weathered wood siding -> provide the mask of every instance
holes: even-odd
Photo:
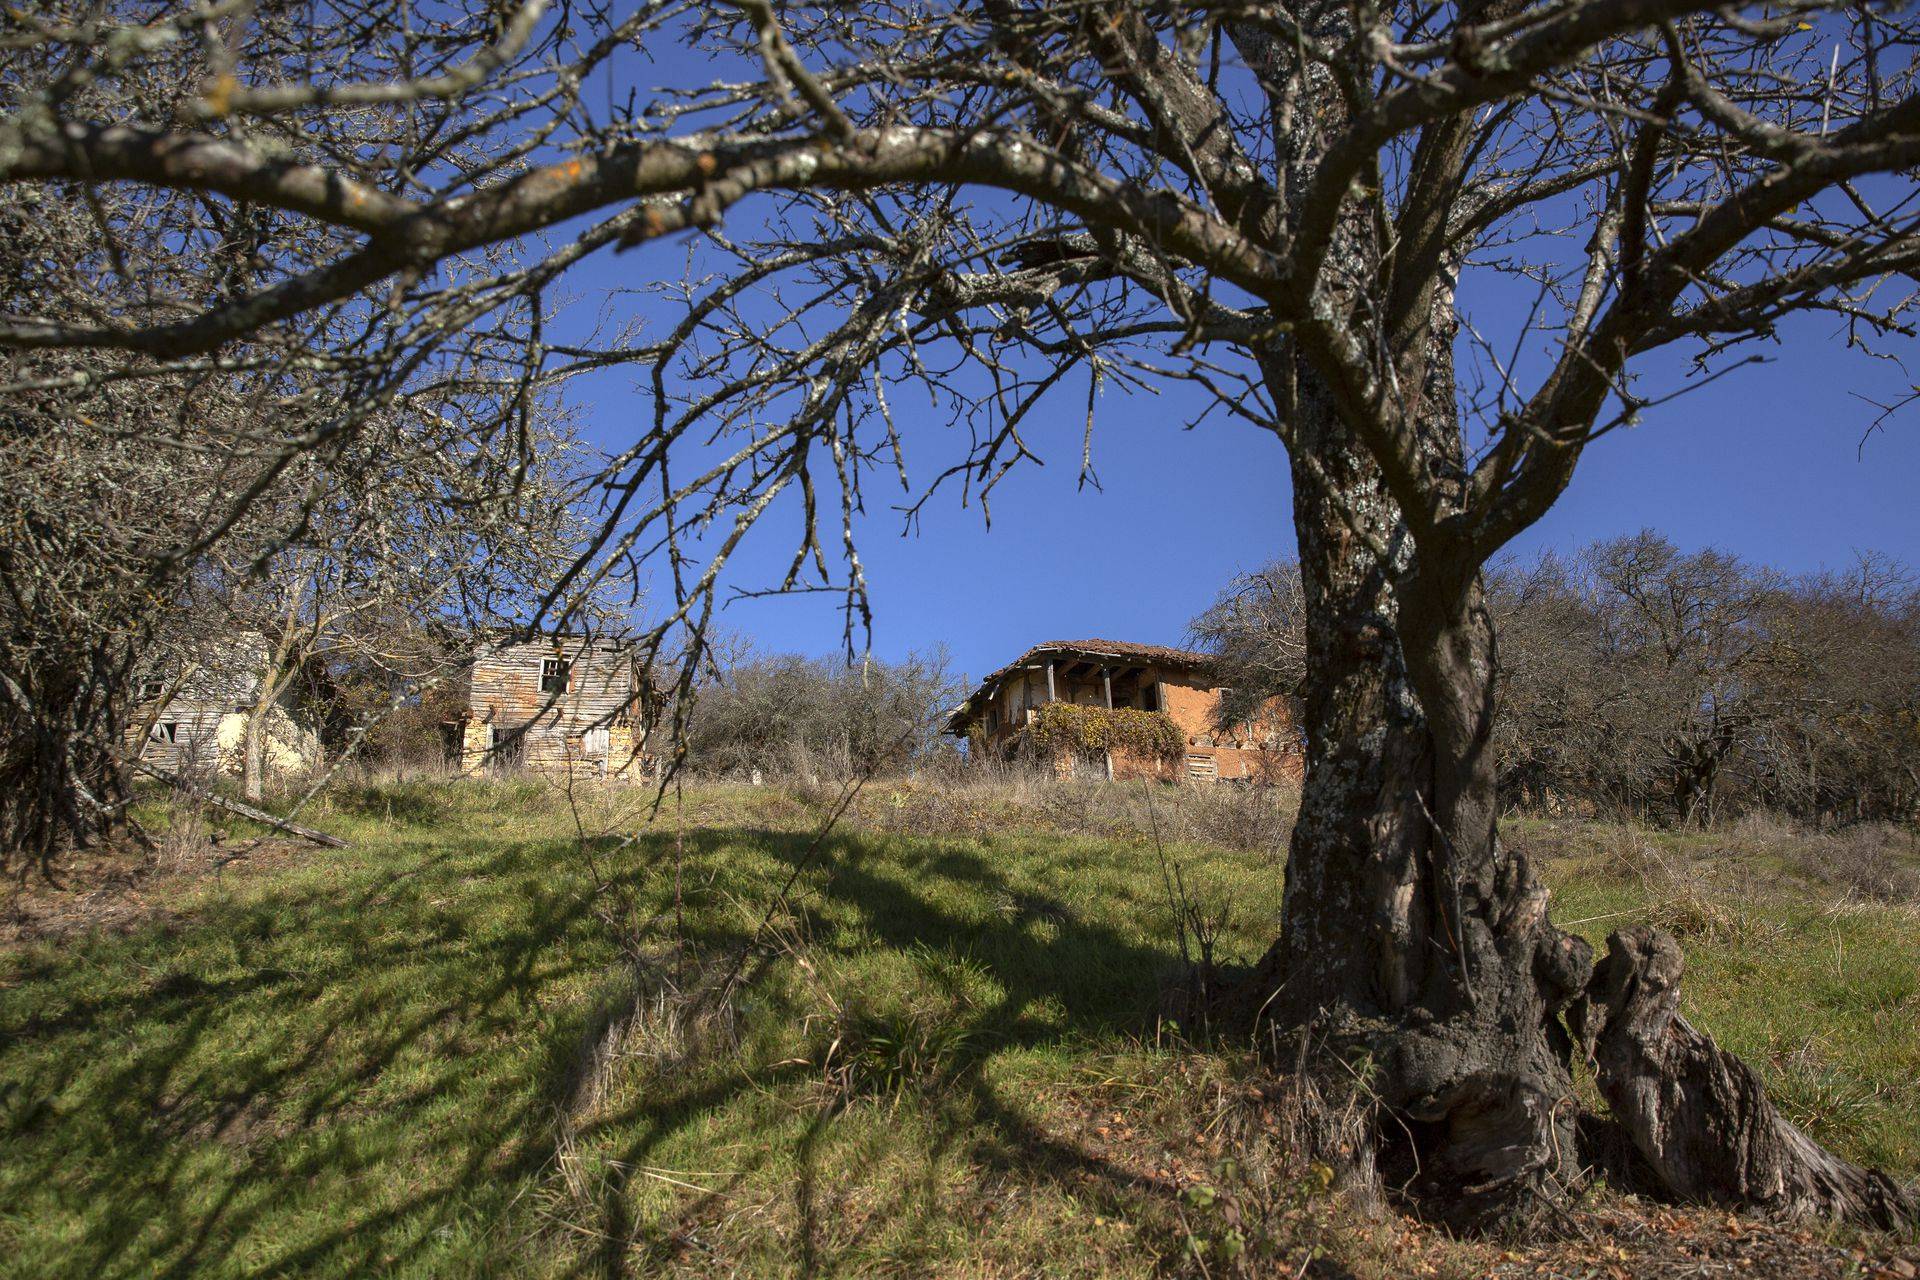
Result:
[[[613,641],[570,639],[484,645],[477,654],[468,680],[468,714],[471,722],[490,727],[497,763],[515,762],[529,768],[552,770],[582,763],[598,771],[607,768],[613,742],[632,740],[610,731],[631,725],[636,716],[634,667],[630,647]],[[540,687],[544,661],[558,657],[571,663],[568,688],[563,692],[546,692]],[[616,769],[626,761],[614,760],[611,765]]]
[[[234,742],[244,731],[245,718],[255,714],[263,675],[271,654],[266,639],[257,632],[243,631],[208,640],[185,671],[149,673],[147,679],[160,681],[167,689],[160,697],[136,697],[130,718],[129,734],[138,735],[151,717],[154,725],[141,742],[129,742],[144,763],[170,773],[226,771],[238,772],[242,763]],[[293,714],[291,685],[281,690],[279,707],[269,723],[268,768],[287,767],[290,754],[317,757],[319,741]],[[219,740],[223,724],[228,726],[229,742],[223,746]]]

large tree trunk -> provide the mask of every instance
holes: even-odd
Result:
[[[1474,1224],[1522,1210],[1577,1176],[1571,1059],[1575,1046],[1562,1015],[1594,985],[1583,1027],[1617,1118],[1679,1196],[1798,1216],[1839,1216],[1884,1225],[1912,1212],[1912,1203],[1884,1178],[1836,1160],[1777,1116],[1751,1072],[1676,1018],[1678,948],[1659,935],[1640,949],[1659,962],[1612,957],[1596,978],[1590,946],[1550,923],[1546,894],[1523,854],[1499,841],[1496,768],[1490,744],[1494,710],[1495,637],[1476,563],[1416,564],[1410,536],[1376,469],[1308,376],[1286,370],[1296,521],[1307,615],[1306,782],[1288,861],[1281,935],[1232,1002],[1284,1045],[1291,1058],[1361,1081],[1412,1146],[1427,1203],[1455,1221]],[[1348,1150],[1348,1185],[1370,1182],[1372,1153],[1335,1131],[1321,1155],[1337,1163]],[[1449,420],[1442,452],[1458,450],[1458,431]]]
[[[1913,1196],[1886,1177],[1834,1157],[1776,1111],[1753,1071],[1687,1022],[1678,1012],[1683,957],[1673,938],[1645,925],[1611,935],[1608,954],[1597,966],[1588,996],[1576,1005],[1572,1018],[1611,1110],[1668,1186],[1688,1199],[1791,1217],[1841,1218],[1889,1229],[1914,1220],[1920,1209]]]
[[[1281,937],[1263,960],[1248,991],[1271,1023],[1348,1062],[1367,1061],[1371,1091],[1413,1134],[1422,1173],[1464,1218],[1478,1218],[1526,1198],[1525,1192],[1572,1175],[1574,1112],[1566,1039],[1556,1015],[1584,985],[1592,963],[1586,944],[1555,931],[1546,920],[1546,896],[1520,857],[1497,842],[1494,768],[1490,750],[1494,637],[1472,573],[1458,609],[1400,599],[1395,584],[1407,578],[1412,551],[1396,505],[1325,397],[1297,378],[1292,418],[1296,523],[1306,598],[1310,687],[1304,704],[1308,773],[1289,857]]]
[[[33,864],[49,875],[55,855],[65,848],[89,846],[111,835],[125,822],[128,794],[117,752],[124,726],[123,704],[113,697],[114,679],[124,682],[125,658],[116,652],[68,652],[71,662],[54,662],[39,653],[24,665],[0,660],[0,871],[20,873]]]

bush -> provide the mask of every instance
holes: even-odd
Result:
[[[1149,759],[1175,760],[1184,753],[1187,738],[1176,723],[1164,713],[1127,708],[1099,708],[1054,701],[1039,708],[1030,724],[1022,731],[1028,740],[1044,754],[1090,754],[1123,749]]]
[[[744,777],[756,773],[797,778],[846,778],[869,772],[900,772],[933,746],[934,714],[952,699],[943,654],[896,663],[873,661],[854,666],[791,654],[753,656],[733,664],[716,681],[698,691],[688,734],[688,765],[711,776]]]

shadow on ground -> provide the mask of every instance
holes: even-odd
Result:
[[[287,877],[125,937],[81,937],[0,956],[0,1134],[9,1153],[0,1177],[24,1274],[120,1275],[448,1273],[477,1267],[540,1270],[539,1188],[551,1178],[560,1130],[554,1119],[576,1066],[595,985],[621,963],[602,915],[611,898],[628,892],[665,921],[671,862],[714,869],[749,848],[766,864],[737,883],[708,882],[681,942],[701,955],[737,955],[751,934],[745,904],[810,854],[805,834],[738,826],[646,838],[628,849],[610,886],[599,891],[557,843],[476,839],[376,865]],[[834,838],[813,852],[797,903],[822,934],[892,948],[930,947],[972,957],[1005,995],[974,1013],[930,1160],[959,1160],[1027,1181],[1071,1183],[1077,1195],[1114,1206],[1152,1186],[1036,1123],[988,1083],[984,1061],[1011,1050],[1103,1040],[1139,1028],[1168,955],[1079,915],[1069,903],[1011,879],[983,853],[946,845],[904,870],[854,838]],[[703,1070],[696,1086],[642,1097],[594,1120],[590,1136],[612,1149],[591,1251],[593,1268],[612,1275],[677,1257],[728,1190],[688,1196],[668,1225],[634,1226],[626,1180],[699,1118],[806,1073],[804,1064],[774,1065],[744,1057]],[[802,1274],[834,1274],[863,1240],[822,1231],[815,1152],[837,1113],[823,1104],[805,1121],[793,1150],[759,1157],[793,1163],[797,1232],[790,1265]],[[866,1222],[918,1211],[906,1189]],[[793,1016],[776,1002],[755,1016]]]

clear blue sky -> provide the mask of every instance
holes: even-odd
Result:
[[[1294,550],[1286,460],[1276,439],[1220,414],[1185,432],[1201,401],[1183,388],[1158,397],[1109,393],[1101,401],[1094,456],[1104,490],[1075,490],[1086,383],[1070,383],[1028,428],[1048,465],[1011,476],[996,493],[992,531],[953,494],[929,504],[916,534],[902,538],[898,490],[873,473],[860,548],[871,584],[874,653],[888,660],[944,643],[958,672],[977,677],[1040,640],[1097,637],[1172,644],[1233,574]],[[1862,431],[1878,412],[1852,392],[1889,402],[1908,392],[1913,379],[1897,365],[1846,351],[1844,335],[1830,318],[1810,318],[1784,329],[1785,341],[1752,346],[1766,360],[1646,413],[1642,424],[1596,443],[1557,508],[1512,548],[1522,556],[1654,527],[1688,550],[1713,546],[1791,573],[1846,567],[1856,551],[1881,551],[1920,567],[1920,405],[1862,444]],[[840,648],[841,622],[835,597],[818,596],[739,602],[722,613],[723,625],[769,649],[830,655]],[[684,246],[659,242],[622,256],[601,256],[568,278],[575,300],[553,331],[610,318],[608,288],[635,288],[684,268]],[[651,418],[652,403],[629,370],[581,380],[569,392],[591,443],[618,450]],[[779,577],[792,553],[791,520],[773,520],[778,527],[749,540],[736,559],[739,581],[760,585]],[[911,403],[896,403],[914,472],[923,476],[958,459],[938,422],[916,421]],[[1476,322],[1495,335],[1523,318],[1528,298],[1502,298],[1497,281],[1476,300]],[[696,56],[631,70],[640,83],[705,81],[717,66]],[[751,201],[729,212],[729,230],[751,234]],[[1659,394],[1675,384],[1653,363],[1642,394]],[[652,310],[651,332],[665,313],[630,292],[611,302]],[[1470,268],[1462,297],[1477,287]]]
[[[1038,640],[1092,637],[1178,644],[1186,624],[1234,573],[1293,550],[1285,453],[1273,437],[1222,418],[1182,430],[1198,400],[1180,389],[1161,397],[1107,395],[1101,405],[1094,457],[1105,489],[1075,491],[1083,397],[1077,389],[1061,396],[1035,434],[1049,465],[1010,476],[996,497],[991,531],[953,496],[930,504],[917,534],[901,537],[896,490],[873,486],[861,550],[872,584],[875,653],[886,659],[944,642],[958,671],[977,677]],[[1769,359],[1646,415],[1644,423],[1596,443],[1562,503],[1515,547],[1522,554],[1655,527],[1687,549],[1713,545],[1790,572],[1845,567],[1856,550],[1879,550],[1920,565],[1920,414],[1909,412],[1862,444],[1862,428],[1877,412],[1848,392],[1866,386],[1889,398],[1907,384],[1896,367],[1847,354],[1818,321],[1801,324],[1790,343],[1766,349]],[[838,649],[841,622],[832,597],[738,602],[724,613],[725,624],[767,648],[822,654]],[[584,411],[590,439],[604,446],[624,445],[630,425],[650,417],[648,404],[624,376],[582,384],[572,399]],[[738,564],[749,575],[777,575],[791,549],[784,526],[744,548]],[[914,431],[908,409],[908,441],[916,471],[951,460],[941,429]],[[654,246],[663,268],[676,254],[666,246]]]

